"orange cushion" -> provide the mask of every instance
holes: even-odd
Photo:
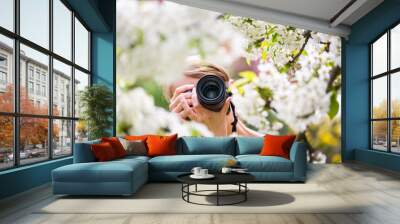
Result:
[[[264,141],[262,150],[261,151],[260,155],[265,156],[278,156],[283,157],[289,159],[290,155],[290,149],[294,141],[295,141],[296,137],[295,135],[279,136],[270,135],[266,134],[264,137]]]
[[[117,137],[103,137],[101,140],[101,142],[109,142],[112,147],[114,151],[117,158],[125,157],[126,155],[126,151],[121,143]]]
[[[138,140],[142,141],[146,141],[147,137],[151,135],[138,135],[140,136],[130,135],[132,136],[127,136],[123,137],[127,140],[132,141],[138,141]]]
[[[101,162],[104,161],[108,161],[116,159],[117,157],[113,148],[111,144],[107,142],[103,142],[98,144],[93,144],[91,145],[91,149],[96,159],[96,160]]]
[[[146,141],[148,149],[148,156],[155,157],[153,156],[170,155],[175,155],[176,153],[176,147],[177,134],[173,134],[175,135],[167,136],[160,136],[152,135],[148,136]]]

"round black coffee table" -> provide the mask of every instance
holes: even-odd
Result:
[[[249,190],[247,186],[247,183],[254,181],[255,177],[251,174],[235,173],[224,174],[220,173],[213,174],[215,177],[211,179],[194,179],[190,177],[191,173],[187,174],[178,175],[177,180],[182,183],[182,199],[189,203],[201,205],[215,205],[219,206],[228,205],[232,205],[244,202],[247,200],[247,193]],[[190,200],[190,196],[216,197],[216,204],[205,204],[194,202]],[[231,197],[234,196],[240,196],[239,200],[229,203],[221,203],[221,197]],[[217,189],[213,190],[198,190],[197,185],[215,185]],[[238,190],[228,190],[220,189],[220,185],[234,185],[238,186]],[[195,186],[195,190],[193,191],[190,190],[190,186]],[[216,194],[205,194],[210,192],[214,192]]]

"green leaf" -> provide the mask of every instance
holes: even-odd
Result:
[[[250,80],[248,81],[253,81],[257,76],[255,72],[251,71],[243,71],[239,73],[239,76],[243,78]]]
[[[96,84],[86,88],[82,91],[79,92],[80,99],[79,104],[81,111],[81,118],[87,125],[88,130],[89,134],[89,139],[96,139],[102,137],[108,136],[110,135],[109,131],[112,126],[113,106],[113,94],[107,86],[100,84]]]
[[[329,110],[328,115],[330,118],[331,119],[333,119],[339,111],[339,102],[337,100],[337,93],[335,92],[333,92],[330,98],[330,106]]]

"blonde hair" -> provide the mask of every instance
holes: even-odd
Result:
[[[223,79],[225,82],[229,82],[230,77],[227,71],[222,67],[214,64],[208,63],[197,63],[199,64],[194,64],[188,67],[188,68],[184,73],[185,76],[193,78],[200,78],[206,75],[216,75]]]
[[[195,63],[191,65],[184,71],[183,75],[190,78],[199,79],[206,75],[215,75],[219,77],[224,80],[227,85],[229,83],[230,77],[228,73],[223,67],[210,63],[203,62],[201,63]],[[166,94],[168,98],[171,98],[174,93],[175,89],[179,83],[179,80],[171,85],[166,89]]]

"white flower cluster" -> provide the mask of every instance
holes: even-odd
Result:
[[[163,84],[173,81],[182,76],[182,71],[186,66],[185,61],[188,56],[199,55],[205,60],[209,60],[222,66],[230,65],[236,59],[244,54],[243,46],[244,42],[244,38],[242,34],[234,29],[230,24],[218,19],[218,13],[185,6],[165,1],[147,1],[117,0],[117,51],[118,63],[117,68],[120,79],[132,82],[141,77],[147,78],[151,78],[156,81]]]
[[[299,68],[291,75],[279,72],[275,64],[268,61],[262,63],[258,65],[259,76],[251,82],[243,86],[243,93],[239,94],[237,90],[233,89],[234,95],[233,99],[237,106],[239,115],[247,123],[263,132],[273,133],[278,131],[284,126],[279,122],[272,123],[268,116],[271,112],[291,128],[295,133],[305,131],[310,124],[316,124],[326,117],[329,110],[331,93],[327,91],[327,86],[332,74],[329,74],[334,66],[340,66],[340,38],[328,35],[318,33],[318,34],[313,33],[305,48],[307,55],[301,55],[298,60]],[[265,99],[262,99],[257,89],[268,88],[273,94],[270,106],[274,111],[265,107]]]
[[[308,75],[313,72],[302,69],[295,73],[294,79],[288,79],[288,75],[284,75],[278,72],[275,67],[270,64],[264,64],[259,66],[260,73],[259,76],[260,80],[259,85],[268,87],[273,93],[273,98],[270,106],[275,109],[276,115],[290,127],[296,133],[304,131],[307,129],[308,125],[319,123],[326,115],[329,110],[330,102],[330,93],[326,93],[327,81],[324,75],[317,77]]]
[[[259,132],[263,133],[274,134],[278,134],[283,125],[281,122],[277,121],[272,122],[272,119],[268,119],[271,112],[265,110],[266,102],[261,96],[259,92],[257,91],[257,87],[261,87],[257,77],[254,81],[244,85],[242,91],[241,91],[233,86],[231,90],[233,94],[232,99],[235,105],[236,111],[240,119],[253,128]]]
[[[119,121],[125,122],[131,126],[129,130],[129,134],[140,134],[157,133],[161,134],[168,133],[178,133],[179,136],[191,136],[195,135],[204,136],[213,136],[212,132],[209,131],[205,125],[199,123],[186,121],[182,122],[175,114],[168,111],[155,105],[153,97],[147,94],[144,89],[139,87],[125,92],[118,88],[117,91],[117,116]]]
[[[229,22],[247,37],[247,57],[251,60],[257,60],[263,56],[268,57],[274,62],[276,66],[281,67],[288,63],[292,59],[292,55],[296,50],[300,49],[305,40],[303,35],[305,31],[301,29],[297,29],[290,27],[281,25],[271,24],[263,21],[228,15],[224,17]]]

